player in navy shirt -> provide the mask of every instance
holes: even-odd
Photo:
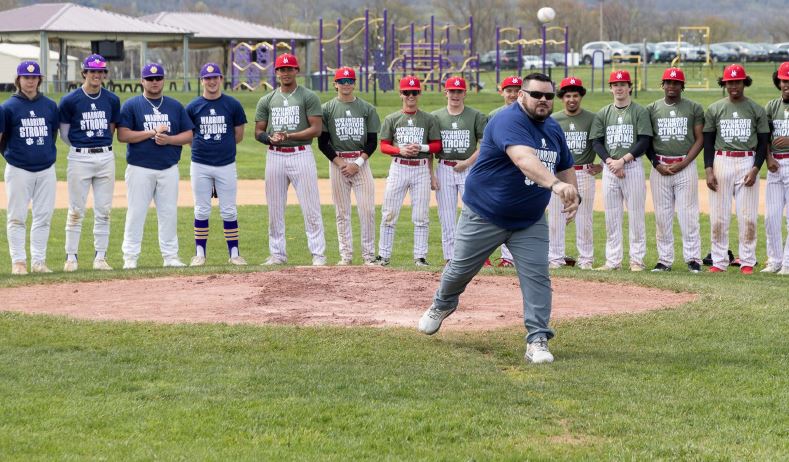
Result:
[[[517,102],[502,110],[486,126],[479,156],[466,180],[463,209],[457,226],[455,254],[444,271],[432,304],[419,321],[419,331],[430,335],[438,331],[442,321],[457,308],[460,295],[491,253],[504,242],[513,254],[523,297],[524,322],[527,332],[526,362],[543,363],[554,361],[546,342],[555,334],[548,326],[551,309],[551,288],[548,270],[548,230],[544,214],[552,192],[562,200],[569,220],[573,217],[581,200],[577,192],[573,160],[560,125],[550,117],[553,107],[554,85],[544,74],[532,74],[525,77]]]
[[[195,204],[194,217],[194,226],[196,253],[189,266],[200,266],[205,264],[207,239],[209,231],[212,191],[218,198],[229,255],[229,263],[236,265],[246,265],[246,261],[239,254],[238,242],[239,234],[237,218],[236,196],[237,192],[236,144],[242,142],[246,120],[245,111],[237,99],[222,93],[223,77],[220,67],[215,63],[207,63],[201,67],[200,76],[204,92],[187,105],[186,111],[195,126],[192,144],[192,159],[190,173]]]
[[[17,91],[3,104],[2,133],[4,148],[3,155],[7,163],[4,174],[5,185],[7,193],[7,231],[9,248],[12,264],[12,274],[27,275],[26,234],[26,224],[28,209],[32,201],[32,222],[30,234],[31,272],[51,273],[45,262],[52,214],[54,210],[56,183],[55,167],[56,153],[55,141],[59,124],[59,117],[56,103],[39,92],[42,76],[38,63],[34,61],[24,61],[18,65],[15,83]]]
[[[164,83],[164,69],[158,64],[147,64],[141,71],[143,94],[128,100],[122,107],[117,140],[128,143],[126,176],[128,207],[122,248],[124,255],[124,270],[137,268],[137,260],[140,254],[144,225],[151,199],[156,203],[159,232],[159,244],[165,267],[184,267],[178,256],[177,221],[177,206],[179,175],[177,163],[180,159],[182,146],[191,143],[193,125],[181,103],[162,94]]]
[[[106,60],[100,55],[95,54],[87,57],[82,64],[83,84],[60,101],[61,137],[65,143],[70,145],[68,156],[67,181],[69,192],[69,209],[66,224],[66,260],[63,271],[69,272],[78,270],[77,255],[88,192],[93,186],[94,212],[94,243],[95,251],[93,268],[97,270],[112,270],[106,259],[110,230],[110,216],[115,180],[115,157],[112,147],[114,132],[120,116],[120,100],[114,93],[101,87],[108,73]]]

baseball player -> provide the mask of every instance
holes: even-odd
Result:
[[[731,202],[734,197],[739,229],[739,245],[740,273],[748,275],[752,274],[755,263],[756,231],[758,212],[759,179],[758,173],[765,159],[770,139],[770,133],[767,115],[764,109],[744,95],[744,89],[753,83],[742,66],[735,64],[725,68],[722,77],[718,79],[719,86],[725,87],[728,96],[710,105],[704,114],[704,160],[707,185],[710,191],[711,252],[713,263],[709,271],[714,273],[725,272],[729,264],[728,253],[728,231],[731,215]]]
[[[389,264],[392,250],[396,225],[405,195],[410,191],[412,207],[412,219],[414,226],[414,242],[413,255],[416,266],[428,266],[426,259],[428,249],[429,213],[430,192],[436,181],[433,170],[432,155],[441,151],[441,137],[438,122],[434,116],[419,109],[418,105],[421,92],[421,82],[414,76],[406,76],[400,80],[399,86],[402,103],[402,109],[387,116],[384,120],[380,136],[382,153],[392,156],[392,161],[387,179],[383,200],[379,242],[379,254],[376,258],[376,263],[385,266]]]
[[[517,76],[510,76],[503,79],[499,86],[499,94],[503,97],[504,105],[492,110],[488,115],[488,121],[498,112],[517,101],[519,92],[522,84],[522,79]],[[512,255],[505,243],[501,245],[501,257],[497,266],[500,267],[514,267]],[[488,258],[483,266],[492,266]]]
[[[564,132],[567,143],[573,156],[578,192],[584,199],[575,216],[576,236],[576,244],[578,251],[578,268],[585,270],[592,269],[594,251],[593,234],[593,210],[595,190],[595,175],[602,171],[602,166],[595,163],[595,155],[589,135],[595,114],[582,108],[581,104],[586,92],[581,78],[570,76],[561,81],[557,95],[564,103],[564,110],[552,115]],[[565,230],[568,218],[562,211],[564,206],[559,196],[551,196],[548,208],[549,240],[549,268],[558,268],[565,265]]]
[[[322,111],[319,98],[315,93],[297,84],[296,79],[299,69],[297,58],[291,54],[282,54],[275,60],[275,71],[279,84],[278,88],[260,99],[257,105],[255,135],[258,141],[269,146],[266,155],[265,183],[269,223],[269,245],[270,255],[263,265],[277,265],[287,263],[285,228],[285,210],[289,185],[294,185],[303,213],[308,244],[314,266],[326,265],[325,242],[318,187],[316,162],[311,147],[312,139],[320,136],[322,129]]]
[[[243,108],[237,99],[223,93],[222,88],[224,79],[220,67],[215,63],[205,63],[200,70],[200,77],[203,87],[202,96],[196,98],[187,105],[186,111],[194,126],[192,142],[190,174],[195,206],[194,213],[195,253],[189,266],[203,266],[206,261],[206,249],[209,227],[212,195],[213,191],[218,198],[225,238],[228,247],[229,263],[235,265],[246,265],[245,259],[240,255],[238,242],[239,236],[236,201],[237,186],[236,153],[236,145],[242,141],[247,119]]]
[[[780,92],[780,97],[768,102],[765,108],[770,126],[772,141],[767,157],[766,215],[765,220],[765,228],[768,262],[762,272],[776,272],[781,275],[789,275],[789,238],[783,246],[782,231],[782,222],[786,208],[789,203],[789,62],[783,62],[773,76],[773,82]]]
[[[63,271],[72,272],[78,269],[77,255],[88,192],[93,187],[94,215],[94,251],[93,270],[112,270],[106,260],[110,230],[110,216],[115,180],[115,157],[112,146],[115,129],[120,117],[120,100],[114,93],[101,87],[108,73],[106,60],[100,55],[94,54],[87,57],[82,64],[83,85],[62,98],[60,105],[60,130],[62,140],[70,146],[68,156],[67,179],[69,194],[69,208],[66,224],[66,260]]]
[[[603,171],[603,190],[605,205],[606,229],[606,263],[595,270],[607,271],[619,269],[623,258],[622,232],[623,204],[628,210],[630,271],[643,271],[646,248],[645,217],[644,211],[646,194],[645,177],[642,164],[638,157],[645,153],[651,142],[652,130],[649,115],[645,109],[631,100],[632,84],[629,72],[624,70],[615,70],[610,74],[609,83],[614,102],[602,108],[595,116],[590,133],[594,149],[606,165]]]
[[[26,228],[28,207],[32,205],[32,222],[30,234],[31,273],[52,273],[46,264],[46,254],[51,221],[55,203],[56,179],[55,169],[56,151],[55,143],[59,124],[59,115],[56,103],[38,91],[43,79],[38,62],[24,61],[18,65],[15,81],[16,92],[3,104],[0,119],[2,128],[3,155],[7,163],[5,168],[4,177],[7,199],[7,231],[9,250],[12,263],[12,275],[27,275]]]
[[[356,77],[354,69],[348,67],[342,67],[336,70],[334,86],[338,93],[337,97],[323,104],[323,129],[318,143],[320,149],[330,162],[330,177],[336,218],[340,257],[339,265],[348,265],[352,264],[353,246],[351,227],[351,191],[355,193],[361,228],[362,257],[366,265],[372,265],[375,259],[375,205],[374,200],[375,186],[368,159],[376,150],[380,120],[375,108],[370,104],[354,95]]]
[[[445,95],[447,99],[447,106],[431,113],[438,120],[441,136],[442,150],[438,153],[436,196],[442,232],[442,250],[446,263],[452,258],[454,246],[454,238],[457,216],[458,196],[462,197],[465,182],[469,169],[475,162],[479,154],[478,143],[482,138],[487,119],[481,112],[465,105],[467,83],[462,77],[449,77],[445,83]]]
[[[183,145],[191,143],[193,124],[180,102],[163,94],[165,72],[161,65],[153,63],[144,66],[141,71],[142,95],[132,97],[123,104],[118,129],[118,141],[128,143],[126,157],[128,165],[125,174],[127,188],[128,206],[122,249],[124,256],[124,269],[136,269],[140,253],[144,227],[150,202],[154,200],[157,215],[159,244],[164,267],[182,267],[186,266],[178,257],[179,246],[177,235],[177,206],[179,175],[178,166]]]
[[[682,96],[685,79],[684,72],[678,68],[668,68],[663,72],[662,81],[664,97],[647,106],[654,134],[651,148],[647,153],[653,166],[650,176],[650,184],[655,212],[658,261],[652,272],[666,272],[671,270],[674,259],[673,216],[676,211],[682,235],[684,259],[690,272],[699,273],[701,266],[701,245],[699,229],[698,178],[695,160],[703,146],[704,113],[701,105]]]

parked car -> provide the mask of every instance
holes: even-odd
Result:
[[[534,55],[523,55],[523,69],[543,69],[543,62],[541,57]],[[555,66],[554,62],[550,61],[546,55],[545,68],[554,68]]]
[[[616,41],[599,41],[595,42],[590,42],[582,46],[581,57],[582,63],[587,65],[592,64],[594,57],[596,51],[602,52],[604,62],[611,62],[613,57],[623,57],[629,54],[627,53],[626,47],[623,43]]]
[[[564,66],[565,62],[565,53],[561,52],[556,52],[552,53],[548,53],[546,58],[557,66]]]
[[[654,58],[655,47],[655,43],[648,42],[645,44],[640,42],[636,43],[627,44],[626,47],[627,55],[634,57],[637,56],[642,55],[642,48],[646,45],[645,53],[644,53],[646,57],[642,56],[642,63],[644,60],[648,63],[653,62]],[[633,57],[632,61],[637,61]]]
[[[767,51],[762,49],[759,47],[754,47],[750,44],[743,42],[721,42],[719,44],[734,50],[738,53],[740,61],[765,61],[768,59],[768,55]]]
[[[499,50],[499,69],[517,69],[518,65],[518,53],[517,48],[513,50]],[[491,50],[480,55],[479,63],[480,69],[487,70],[494,70],[496,67],[496,50]]]
[[[695,46],[685,42],[668,41],[666,42],[660,42],[655,45],[655,49],[654,58],[655,62],[670,63],[679,55],[681,61],[690,62],[705,62],[707,59],[707,52],[705,48],[699,46]]]
[[[734,50],[719,44],[711,44],[710,47],[711,59],[716,62],[735,62],[739,60],[739,54]]]
[[[768,60],[772,62],[783,62],[789,60],[789,48],[780,48],[777,44],[763,43],[757,43],[757,45],[767,50],[768,54]]]

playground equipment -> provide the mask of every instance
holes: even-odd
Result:
[[[418,25],[413,22],[404,26],[399,26],[389,19],[387,10],[379,17],[371,18],[369,10],[365,10],[364,15],[353,19],[344,24],[339,17],[335,25],[324,23],[323,18],[319,18],[319,91],[329,90],[329,77],[335,69],[347,64],[345,54],[352,54],[361,59],[361,64],[354,66],[358,68],[357,78],[360,91],[368,91],[371,82],[383,91],[394,90],[395,74],[399,73],[419,76],[425,85],[433,88],[441,83],[444,78],[451,74],[467,74],[473,85],[479,88],[478,58],[474,53],[473,17],[469,17],[468,23],[461,26],[449,24],[437,26],[433,15],[429,23]],[[349,52],[343,46],[360,44],[359,37],[364,34],[363,49]],[[330,57],[326,52],[327,45],[335,48],[333,67],[329,66]],[[332,29],[333,35],[326,35],[326,29]],[[370,66],[371,57],[373,62],[372,72]]]
[[[496,57],[495,61],[496,81],[502,80],[500,74],[502,69],[501,62],[501,52],[502,45],[512,47],[517,45],[517,72],[521,75],[523,68],[523,55],[524,47],[529,46],[539,46],[540,52],[542,59],[542,72],[547,74],[546,60],[547,62],[547,45],[563,45],[564,59],[564,76],[566,77],[569,72],[569,39],[569,29],[566,25],[565,27],[553,26],[549,27],[544,24],[540,26],[541,32],[541,38],[535,39],[523,39],[523,27],[496,27]],[[557,30],[563,31],[563,40],[546,39],[547,33]],[[517,33],[517,39],[513,40],[503,38],[503,34],[509,34],[512,33]]]
[[[276,85],[276,79],[273,66],[280,48],[289,52],[295,49],[295,40],[290,43],[280,42],[273,44],[266,42],[251,44],[245,42],[231,43],[231,72],[230,85],[233,90],[243,89],[252,90],[262,87],[272,90]]]

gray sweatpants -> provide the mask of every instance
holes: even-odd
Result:
[[[507,230],[489,222],[465,205],[462,211],[456,229],[454,254],[452,259],[444,270],[439,286],[434,297],[434,306],[440,310],[449,310],[458,306],[459,298],[472,278],[478,273],[488,256],[501,244],[506,244],[512,253],[523,298],[524,323],[527,331],[526,343],[541,337],[552,338],[554,333],[548,326],[551,312],[552,292],[548,269],[548,227],[544,216],[530,227],[514,231]]]

